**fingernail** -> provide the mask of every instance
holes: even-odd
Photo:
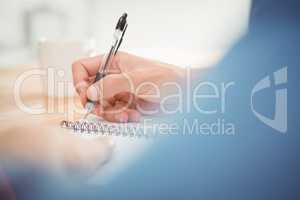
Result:
[[[93,101],[97,101],[99,96],[98,91],[98,89],[93,85],[89,87],[87,91],[87,95],[88,99],[92,100]]]

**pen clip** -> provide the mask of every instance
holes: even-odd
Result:
[[[119,19],[118,21],[115,29],[122,31],[123,31],[127,23],[126,18],[127,20],[127,13],[124,13]]]
[[[128,24],[126,23],[123,31],[120,39],[118,42],[117,46],[115,50],[114,54],[115,56],[123,40],[124,35],[127,29]]]

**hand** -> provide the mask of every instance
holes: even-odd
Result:
[[[36,167],[39,167],[67,179],[80,181],[85,180],[96,173],[103,165],[109,161],[113,153],[114,148],[114,144],[111,138],[107,137],[103,138],[98,138],[88,139],[72,134],[67,130],[60,128],[58,123],[62,119],[53,115],[45,115],[31,116],[20,113],[21,114],[16,114],[5,121],[0,131],[0,155],[1,161],[8,161],[4,163],[13,165],[7,167],[12,167],[16,166],[15,162],[29,163]]]
[[[125,122],[138,121],[141,114],[151,114],[160,104],[162,99],[172,92],[172,87],[163,87],[167,83],[180,83],[182,79],[183,73],[178,67],[139,57],[129,54],[120,52],[114,57],[107,70],[107,76],[92,85],[95,74],[99,71],[99,67],[103,61],[103,56],[98,56],[90,58],[87,58],[74,62],[72,66],[74,85],[80,97],[82,104],[84,105],[88,99],[99,102],[94,112],[109,121],[118,122]]]

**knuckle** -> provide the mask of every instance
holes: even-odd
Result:
[[[72,64],[72,72],[74,73],[78,67],[78,66],[82,64],[80,62],[78,59],[76,62],[75,60]]]

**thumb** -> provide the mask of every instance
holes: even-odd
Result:
[[[134,93],[134,82],[132,78],[128,74],[124,73],[120,74],[111,74],[106,76],[100,80],[90,86],[87,90],[87,98],[93,101],[101,101],[109,99],[113,97],[117,94],[121,92],[129,92]]]

